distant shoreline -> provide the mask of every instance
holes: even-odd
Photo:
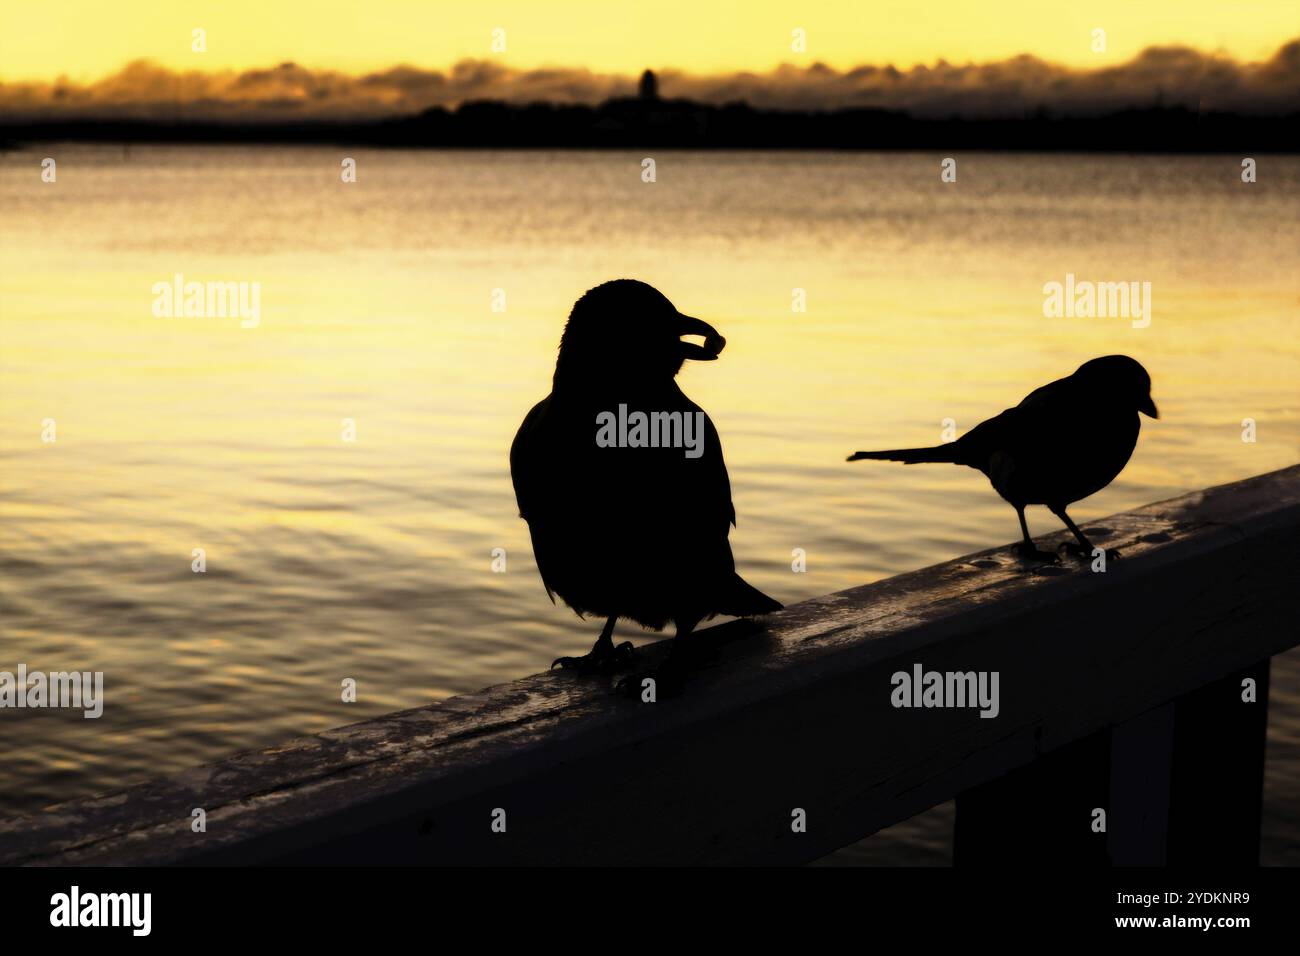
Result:
[[[1178,107],[1130,110],[1095,116],[1052,116],[1040,112],[1022,117],[990,119],[924,118],[875,108],[822,111],[764,110],[740,102],[718,106],[683,100],[620,98],[594,106],[541,104],[517,105],[491,101],[468,102],[453,110],[434,108],[412,116],[363,121],[237,122],[185,119],[0,119],[0,148],[35,142],[63,141],[176,144],[308,144],[402,148],[801,150],[973,150],[1035,152],[1229,153],[1238,154],[1296,152],[1294,131],[1300,127],[1300,113],[1271,116],[1200,113]]]

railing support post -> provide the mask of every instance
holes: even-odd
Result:
[[[1175,723],[1167,863],[1171,865],[1222,866],[1254,866],[1258,864],[1264,773],[1265,741],[1267,726],[1270,659],[1265,660],[1213,682],[1175,700]],[[1246,680],[1254,681],[1254,702],[1243,701]]]
[[[984,867],[1041,864],[1072,866],[1096,866],[1108,863],[1106,833],[1094,830],[1094,809],[1107,809],[1110,774],[1110,733],[1104,729],[1041,756],[1028,765],[1011,771],[1000,778],[960,793],[957,798],[954,850],[954,865]]]
[[[1110,732],[1111,781],[1108,808],[1108,827],[1107,842],[1110,861],[1114,866],[1165,866],[1167,853],[1172,767],[1175,738],[1175,706],[1171,701],[1114,726]]]

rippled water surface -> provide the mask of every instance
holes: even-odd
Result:
[[[1242,184],[1234,157],[960,155],[958,183],[941,184],[934,155],[663,153],[655,184],[641,182],[640,153],[357,151],[359,182],[340,183],[338,149],[58,146],[0,154],[0,668],[104,670],[108,688],[102,720],[54,711],[0,712],[0,810],[26,809],[534,672],[590,644],[595,628],[545,599],[508,480],[507,447],[522,416],[548,390],[559,332],[571,302],[586,288],[617,275],[644,278],[729,339],[721,361],[686,367],[681,385],[710,412],[723,437],[740,523],[732,538],[741,572],[785,602],[870,581],[1017,538],[1014,514],[973,470],[843,462],[852,449],[937,443],[944,418],[962,431],[1094,355],[1125,351],[1148,365],[1163,419],[1146,423],[1132,464],[1111,487],[1075,508],[1079,521],[1292,464],[1299,458],[1300,158],[1262,157],[1258,183]],[[1042,285],[1070,273],[1081,279],[1152,283],[1152,321],[1044,318]],[[260,282],[260,325],[243,329],[236,318],[156,318],[152,286],[179,273],[187,279]],[[1274,760],[1295,760],[1295,707],[1271,747]],[[339,702],[342,678],[358,680],[359,702]],[[43,156],[58,158],[57,183],[40,182]],[[807,550],[807,574],[790,572],[791,549]],[[206,550],[207,573],[191,573],[192,549]],[[507,573],[492,573],[493,548],[507,550]],[[1258,441],[1241,441],[1242,419],[1257,421]],[[1053,518],[1031,514],[1035,531],[1055,530]],[[1298,691],[1293,680],[1274,689],[1284,704]],[[792,311],[794,289],[806,291],[807,312]],[[341,441],[343,419],[355,420],[356,441]],[[54,419],[57,442],[42,442],[44,420]]]

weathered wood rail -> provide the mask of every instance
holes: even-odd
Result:
[[[1069,559],[1058,569],[1031,570],[1001,548],[801,603],[757,624],[733,621],[701,632],[717,656],[694,676],[683,697],[647,704],[611,696],[610,681],[548,673],[229,759],[125,790],[0,823],[0,862],[8,864],[184,864],[803,863],[957,796],[957,864],[1033,860],[1159,864],[1257,859],[1268,658],[1300,642],[1300,465],[1088,523],[1090,536],[1124,553],[1103,575]],[[999,672],[999,714],[984,719],[977,708],[895,708],[891,674],[926,670]],[[1243,702],[1242,679],[1258,681],[1258,700]],[[207,832],[192,832],[191,811],[206,810]],[[1107,832],[1092,829],[1097,807],[1107,811]],[[795,808],[806,812],[806,833],[791,827]],[[505,833],[491,828],[496,809],[505,810]],[[662,643],[640,651],[642,661],[664,653]]]

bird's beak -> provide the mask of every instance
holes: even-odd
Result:
[[[1144,401],[1138,405],[1138,410],[1143,413],[1154,419],[1159,419],[1159,413],[1157,407],[1149,394],[1144,397]]]
[[[679,314],[677,318],[677,328],[678,336],[698,335],[704,337],[704,344],[700,345],[686,341],[680,342],[681,352],[684,358],[709,361],[716,359],[725,346],[725,339],[711,326],[699,319]]]

